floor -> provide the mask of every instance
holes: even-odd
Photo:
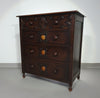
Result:
[[[81,70],[81,78],[80,80],[76,80],[73,85],[73,91],[71,92],[68,91],[68,86],[66,86],[54,83],[49,81],[45,81],[42,79],[35,78],[31,76],[26,76],[26,78],[24,79],[22,78],[21,69],[13,68],[0,68],[0,98],[100,98],[100,69],[93,68],[89,68],[85,69],[85,68]]]

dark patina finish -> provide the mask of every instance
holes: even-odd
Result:
[[[82,37],[84,16],[80,13],[77,11],[70,11],[66,12],[63,12],[49,13],[30,15],[26,15],[18,16],[20,21],[20,33],[21,51],[22,67],[23,77],[25,77],[25,73],[35,74],[36,75],[47,78],[52,79],[66,83],[70,84],[69,85],[69,91],[71,91],[73,82],[76,78],[80,78],[81,57]]]

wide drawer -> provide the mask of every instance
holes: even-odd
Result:
[[[26,45],[28,46],[23,46],[23,48],[22,52],[23,58],[36,58],[49,59],[61,61],[69,61],[70,59],[70,47],[65,48],[67,47],[59,47],[51,46],[53,47],[49,46],[40,46],[36,45],[38,46]]]
[[[36,31],[41,30],[60,30],[63,29],[61,30],[65,29],[69,29],[70,28],[72,24],[72,19],[71,21],[72,17],[72,14],[56,14],[54,15],[48,15],[34,16],[21,17],[21,28],[24,29],[38,30]]]
[[[27,62],[27,60],[23,62],[23,68],[25,71],[25,72],[29,73],[34,74],[48,78],[49,78],[62,81],[67,81],[68,79],[68,66],[70,65],[63,63],[59,62],[55,62],[48,60],[50,61],[46,60],[41,60],[37,59],[39,60],[37,61],[33,59],[34,60],[28,60]]]
[[[60,31],[62,30],[58,31],[24,31],[23,29],[22,36],[22,42],[25,44],[29,44],[40,43],[44,43],[59,44],[63,44],[70,45],[71,41],[71,32],[67,30],[65,31]]]

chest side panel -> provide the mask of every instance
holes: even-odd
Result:
[[[73,54],[73,78],[74,80],[76,76],[80,73],[80,68],[81,58],[81,54],[82,40],[82,36],[83,22],[83,17],[78,15],[75,15],[75,22],[74,35],[74,41]]]

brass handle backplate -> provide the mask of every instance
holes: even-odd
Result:
[[[46,39],[46,35],[41,35],[41,40],[45,40]]]
[[[42,66],[41,69],[42,71],[46,71],[46,67],[44,66]]]
[[[41,50],[41,54],[44,55],[46,54],[46,50]]]

